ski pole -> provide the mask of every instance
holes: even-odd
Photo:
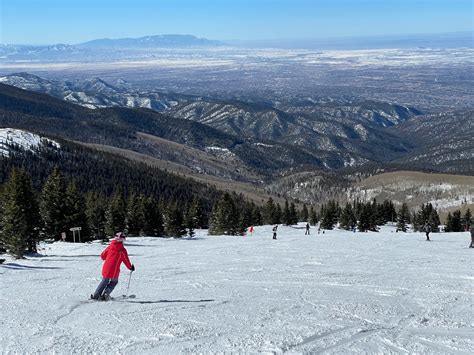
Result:
[[[129,275],[128,286],[127,284],[127,289],[125,297],[128,297],[130,282],[131,282],[131,278],[133,271],[131,271]]]

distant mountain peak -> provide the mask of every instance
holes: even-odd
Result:
[[[96,48],[129,48],[133,49],[148,48],[175,48],[198,47],[213,47],[226,45],[223,42],[201,38],[191,35],[167,34],[157,35],[145,36],[137,38],[123,38],[113,39],[107,38],[92,40],[78,45],[79,47]]]

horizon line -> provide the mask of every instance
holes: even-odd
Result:
[[[464,30],[462,31],[438,32],[404,33],[368,35],[351,35],[337,36],[315,37],[294,37],[266,38],[244,39],[231,38],[223,39],[218,39],[186,33],[181,34],[175,33],[167,33],[147,35],[132,37],[128,36],[112,38],[108,37],[99,37],[86,40],[78,43],[56,42],[38,44],[11,42],[10,43],[0,42],[0,45],[37,46],[47,46],[62,45],[77,46],[91,41],[100,40],[138,39],[146,37],[163,36],[192,36],[199,39],[224,42],[228,41],[235,42],[258,42],[299,41],[308,41],[331,40],[354,39],[378,39],[402,37],[427,36],[454,35],[469,34],[474,35],[474,30]],[[473,45],[474,43],[474,36],[473,38]]]

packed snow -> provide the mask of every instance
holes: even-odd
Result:
[[[471,354],[474,347],[473,249],[468,249],[469,233],[449,233],[431,234],[432,242],[426,242],[423,233],[396,233],[394,227],[386,226],[378,233],[355,233],[336,230],[318,234],[314,227],[310,236],[305,236],[303,227],[280,227],[277,240],[271,240],[271,226],[256,227],[252,236],[207,236],[205,231],[199,231],[194,239],[129,238],[125,245],[136,268],[131,278],[130,291],[136,298],[124,298],[130,273],[123,266],[120,281],[113,294],[115,300],[108,302],[87,301],[99,282],[102,263],[98,254],[106,247],[98,242],[87,244],[54,243],[42,245],[41,256],[20,260],[7,259],[0,267],[1,292],[0,297],[0,353],[111,353],[134,354],[179,353],[364,353]]]
[[[17,129],[5,128],[0,128],[0,155],[9,156],[9,152],[10,150],[9,146],[14,145],[21,147],[23,149],[32,151],[38,148],[43,144],[50,144],[56,147],[56,148],[60,148],[60,144],[54,141],[40,136],[36,134],[21,130]]]

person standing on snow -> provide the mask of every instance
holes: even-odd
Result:
[[[426,241],[430,241],[429,235],[431,231],[431,226],[428,224],[426,224],[425,227]]]
[[[100,300],[109,300],[111,292],[113,291],[118,282],[121,263],[123,262],[127,268],[133,272],[135,269],[134,265],[129,261],[128,253],[123,244],[126,237],[124,233],[118,231],[111,243],[101,254],[101,258],[105,261],[103,265],[102,272],[103,279],[96,289],[95,293],[91,295],[91,299]]]
[[[310,224],[308,223],[307,222],[306,227],[305,235],[310,235]]]
[[[273,232],[273,239],[275,239],[276,241],[277,237],[277,233],[278,225],[275,225],[272,230]]]

